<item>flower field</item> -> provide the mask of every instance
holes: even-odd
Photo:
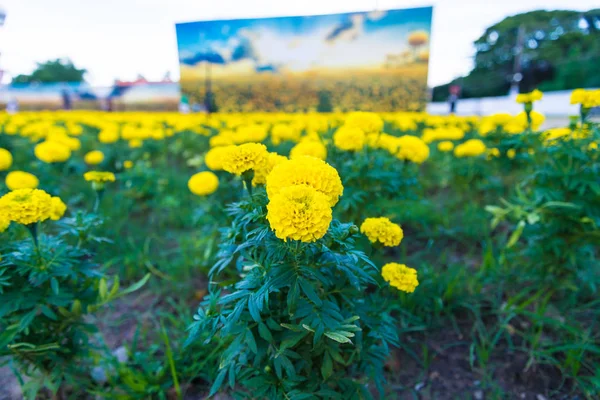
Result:
[[[581,398],[592,399],[600,397],[600,148],[600,126],[587,116],[592,108],[600,106],[600,91],[575,90],[570,100],[581,107],[568,126],[543,130],[544,116],[534,110],[542,92],[518,95],[524,112],[480,117],[439,116],[410,112],[188,114],[154,113],[37,112],[0,115],[0,366],[0,384],[9,373],[25,399],[200,399],[205,398],[324,399]],[[11,399],[7,383],[0,393]]]

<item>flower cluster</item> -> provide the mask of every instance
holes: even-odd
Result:
[[[419,284],[417,277],[417,271],[402,264],[392,262],[385,264],[382,268],[382,277],[394,287],[401,291],[412,293]]]
[[[291,239],[306,242],[316,241],[325,235],[332,220],[332,210],[327,196],[310,186],[304,185],[293,185],[282,188],[276,195],[271,197],[267,208],[268,212],[267,219],[276,236],[283,240]]]
[[[391,247],[398,246],[403,238],[403,231],[399,225],[392,223],[388,218],[382,217],[377,218],[368,218],[361,224],[360,231],[367,236],[372,243],[380,243],[384,246]]]
[[[518,94],[516,98],[516,102],[522,104],[530,104],[536,101],[537,101],[541,100],[543,96],[542,92],[537,89],[529,93],[524,93]]]
[[[310,242],[317,240],[324,236],[332,220],[332,208],[344,191],[337,171],[320,159],[306,156],[301,156],[290,160],[287,160],[275,166],[267,178],[266,188],[269,199],[267,219],[271,228],[278,238],[285,240],[289,239]]]
[[[53,213],[53,201],[51,196],[43,190],[35,189],[19,189],[10,192],[0,198],[0,210],[10,221],[25,225],[29,225],[46,220],[60,212]]]
[[[481,140],[477,139],[470,139],[454,148],[454,155],[459,158],[466,157],[476,157],[482,154],[486,153],[487,148],[485,144]]]
[[[236,175],[240,175],[246,171],[255,170],[261,166],[266,162],[268,152],[265,145],[258,143],[246,143],[231,148],[223,154],[223,169],[228,172]]]
[[[578,104],[585,108],[600,107],[600,89],[592,90],[579,89],[575,89],[571,94],[570,100],[570,104]]]
[[[104,182],[113,182],[117,179],[116,178],[113,172],[94,171],[89,171],[84,174],[84,179],[89,182],[103,183]]]
[[[268,176],[266,186],[268,196],[271,198],[280,192],[283,188],[294,185],[307,185],[326,195],[332,208],[337,203],[339,198],[343,193],[343,186],[338,172],[328,164],[321,160],[313,157],[301,156],[290,160],[283,162],[275,167]]]

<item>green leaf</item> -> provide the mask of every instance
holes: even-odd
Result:
[[[106,300],[108,291],[106,279],[104,278],[102,278],[99,283],[99,292],[100,298],[102,301]]]
[[[228,368],[222,368],[219,372],[210,390],[209,396],[212,396],[217,393],[221,386],[228,372]]]
[[[332,359],[328,352],[325,352],[325,353],[321,367],[321,373],[324,379],[326,380],[332,375],[333,371],[333,364]]]
[[[258,352],[256,341],[252,332],[250,329],[247,329],[245,337],[245,341],[248,346],[253,353],[257,354]]]
[[[298,281],[300,285],[300,287],[302,291],[308,298],[310,300],[318,307],[322,306],[322,301],[317,294],[312,286],[310,282],[303,279],[299,279]]]
[[[513,233],[511,235],[507,243],[506,248],[510,248],[515,245],[521,236],[526,224],[523,220],[518,223],[517,227]]]
[[[331,339],[339,343],[352,343],[350,339],[347,337],[336,332],[325,332],[324,334]]]
[[[267,342],[271,343],[273,342],[273,338],[271,333],[267,326],[263,323],[261,321],[258,325],[258,330],[260,337],[267,341]]]
[[[58,295],[60,291],[59,288],[59,284],[55,277],[52,277],[50,281],[51,287],[52,290],[55,295]]]

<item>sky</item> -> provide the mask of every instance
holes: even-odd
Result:
[[[306,17],[288,17],[208,21],[177,24],[176,28],[180,62],[193,67],[201,61],[209,61],[214,64],[232,66],[237,63],[250,67],[247,73],[258,71],[279,71],[302,72],[318,68],[382,68],[389,56],[399,55],[409,49],[408,40],[410,32],[421,31],[430,32],[432,7],[420,7],[396,10],[343,14],[335,14]],[[425,44],[418,51],[429,50]]]
[[[15,0],[0,0],[0,6],[7,14],[4,26],[0,28],[0,69],[5,70],[4,83],[13,75],[31,72],[38,61],[66,57],[72,59],[76,66],[88,69],[87,81],[96,86],[111,85],[114,79],[133,80],[139,73],[151,80],[159,80],[169,71],[173,79],[179,79],[179,69],[175,23],[204,20],[322,14],[434,5],[430,49],[429,85],[433,86],[447,82],[453,78],[468,73],[472,66],[473,42],[491,25],[510,15],[537,9],[565,9],[586,10],[598,7],[598,0],[380,0],[305,0],[299,1],[277,0]]]

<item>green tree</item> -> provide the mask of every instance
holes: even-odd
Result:
[[[448,95],[448,85],[461,83],[463,97],[479,97],[505,95],[509,89],[516,66],[520,66],[523,77],[520,86],[521,91],[529,91],[536,87],[545,90],[561,90],[600,85],[600,76],[593,71],[600,61],[600,8],[584,12],[559,10],[555,11],[538,10],[509,17],[488,28],[474,43],[476,50],[473,70],[466,76],[453,81],[449,84],[434,88],[433,100],[444,100]],[[522,43],[522,51],[518,51],[519,43]],[[515,60],[520,52],[520,60]]]
[[[30,75],[22,74],[13,78],[12,83],[44,83],[67,82],[82,82],[87,69],[79,69],[75,67],[71,60],[67,59],[56,59],[37,64],[37,68]]]

